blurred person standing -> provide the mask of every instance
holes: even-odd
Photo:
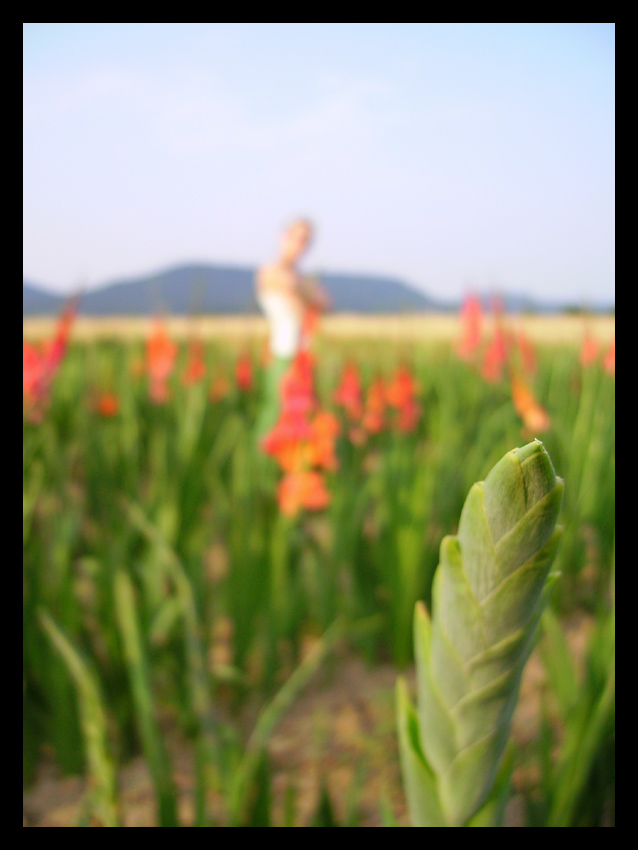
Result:
[[[277,423],[280,407],[280,388],[281,380],[303,344],[303,332],[304,318],[309,310],[326,311],[330,306],[330,299],[327,293],[315,279],[304,277],[298,272],[298,263],[310,247],[314,232],[313,224],[305,218],[297,218],[286,226],[281,236],[279,253],[276,261],[258,268],[255,283],[257,301],[268,322],[269,330],[269,362],[267,366],[261,412],[257,420],[256,434],[258,442]]]

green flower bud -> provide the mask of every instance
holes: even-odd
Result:
[[[416,607],[414,631],[417,684],[417,710],[410,723],[400,714],[408,711],[404,686],[398,704],[400,729],[418,729],[418,747],[413,734],[400,736],[400,746],[410,812],[414,825],[434,826],[442,823],[424,822],[423,812],[441,812],[447,826],[464,826],[488,798],[508,738],[511,719],[517,700],[521,674],[527,660],[544,601],[543,593],[562,533],[556,524],[562,501],[563,481],[556,476],[550,457],[539,440],[505,454],[484,480],[471,488],[461,514],[457,536],[443,538],[432,594],[432,619],[422,604]],[[415,759],[421,761],[429,782],[416,783]],[[417,803],[422,795],[436,795],[437,800]]]

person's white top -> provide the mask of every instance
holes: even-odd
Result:
[[[289,358],[294,357],[299,347],[301,334],[301,321],[294,304],[281,292],[258,292],[257,300],[268,321],[270,329],[270,348],[274,356]]]

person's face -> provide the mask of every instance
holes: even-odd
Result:
[[[292,225],[284,234],[282,247],[284,256],[291,260],[295,260],[301,257],[309,247],[311,239],[311,230],[306,224],[300,223]]]

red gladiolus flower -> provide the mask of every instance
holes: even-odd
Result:
[[[462,306],[460,317],[461,321],[461,338],[457,347],[457,353],[462,359],[467,360],[471,359],[478,349],[481,343],[483,319],[482,309],[480,301],[475,295],[468,295]]]
[[[492,338],[485,351],[483,360],[482,373],[484,379],[490,383],[494,383],[502,379],[504,367],[507,363],[508,356],[506,339],[504,331],[500,324],[496,324]]]
[[[281,395],[283,413],[287,416],[291,415],[299,417],[308,416],[316,407],[314,388],[314,357],[309,351],[301,350],[297,354],[288,371],[282,378],[280,391]]]
[[[330,495],[320,470],[334,470],[338,466],[333,444],[340,427],[337,419],[329,412],[319,410],[314,393],[314,359],[307,350],[300,350],[282,380],[280,386],[282,408],[278,421],[268,434],[262,439],[262,447],[265,452],[276,459],[285,474],[280,483],[278,491],[280,509],[285,515],[294,516],[300,509],[321,510],[330,502]]]
[[[23,340],[23,402],[31,419],[35,421],[41,419],[42,409],[46,402],[52,380],[67,350],[71,327],[77,311],[77,301],[73,300],[63,311],[58,322],[54,338],[43,343],[37,348]]]
[[[512,399],[516,411],[522,420],[526,431],[532,436],[547,431],[551,426],[550,418],[546,410],[539,404],[529,386],[517,375],[511,374],[511,381]]]
[[[206,366],[204,358],[204,347],[201,340],[192,340],[190,344],[189,353],[189,359],[182,377],[182,381],[184,385],[189,386],[194,384],[205,377],[206,373]]]
[[[280,383],[281,409],[280,417],[274,427],[262,440],[262,448],[270,455],[277,457],[284,451],[288,451],[291,443],[309,439],[312,435],[310,417],[316,407],[314,395],[313,360],[312,355],[306,351],[299,351]]]
[[[155,380],[151,379],[149,390],[151,400],[156,404],[163,404],[170,400],[171,394],[167,381],[161,380]]]
[[[251,361],[248,355],[244,353],[237,360],[235,368],[235,376],[237,385],[242,392],[246,392],[250,391],[253,385],[253,370]]]
[[[42,377],[42,358],[38,351],[31,345],[23,340],[23,397],[31,399],[35,399],[38,394],[38,390]]]
[[[271,431],[262,438],[261,445],[263,450],[268,454],[276,458],[284,469],[290,469],[294,464],[289,459],[294,452],[294,458],[298,458],[298,446],[304,441],[311,439],[312,435],[312,428],[305,415],[298,411],[283,411],[279,419]]]
[[[52,341],[48,341],[43,344],[42,351],[44,356],[43,369],[45,379],[50,379],[56,370],[63,358],[66,352],[72,324],[76,314],[76,307],[75,303],[65,308],[59,320],[55,336]]]
[[[311,429],[305,418],[290,414],[282,415],[272,429],[261,439],[261,447],[265,453],[277,459],[282,467],[288,469],[292,466],[291,461],[283,459],[290,457],[290,452],[297,451],[296,446],[311,435]]]
[[[274,427],[262,440],[262,447],[266,453],[278,458],[280,462],[284,454],[288,457],[294,445],[300,441],[310,439],[312,435],[310,417],[316,407],[314,395],[313,360],[309,352],[299,351],[289,369],[282,379],[280,384],[281,412],[278,420]]]
[[[410,433],[415,429],[418,423],[421,411],[419,405],[412,401],[402,406],[399,410],[397,422],[397,426],[399,430],[405,433]]]
[[[362,390],[360,377],[358,367],[353,363],[347,363],[344,368],[339,385],[335,391],[333,396],[336,403],[344,408],[348,417],[353,420],[358,420],[361,416],[363,411],[362,400]]]
[[[615,337],[611,342],[606,354],[603,360],[603,367],[608,374],[615,376]]]

